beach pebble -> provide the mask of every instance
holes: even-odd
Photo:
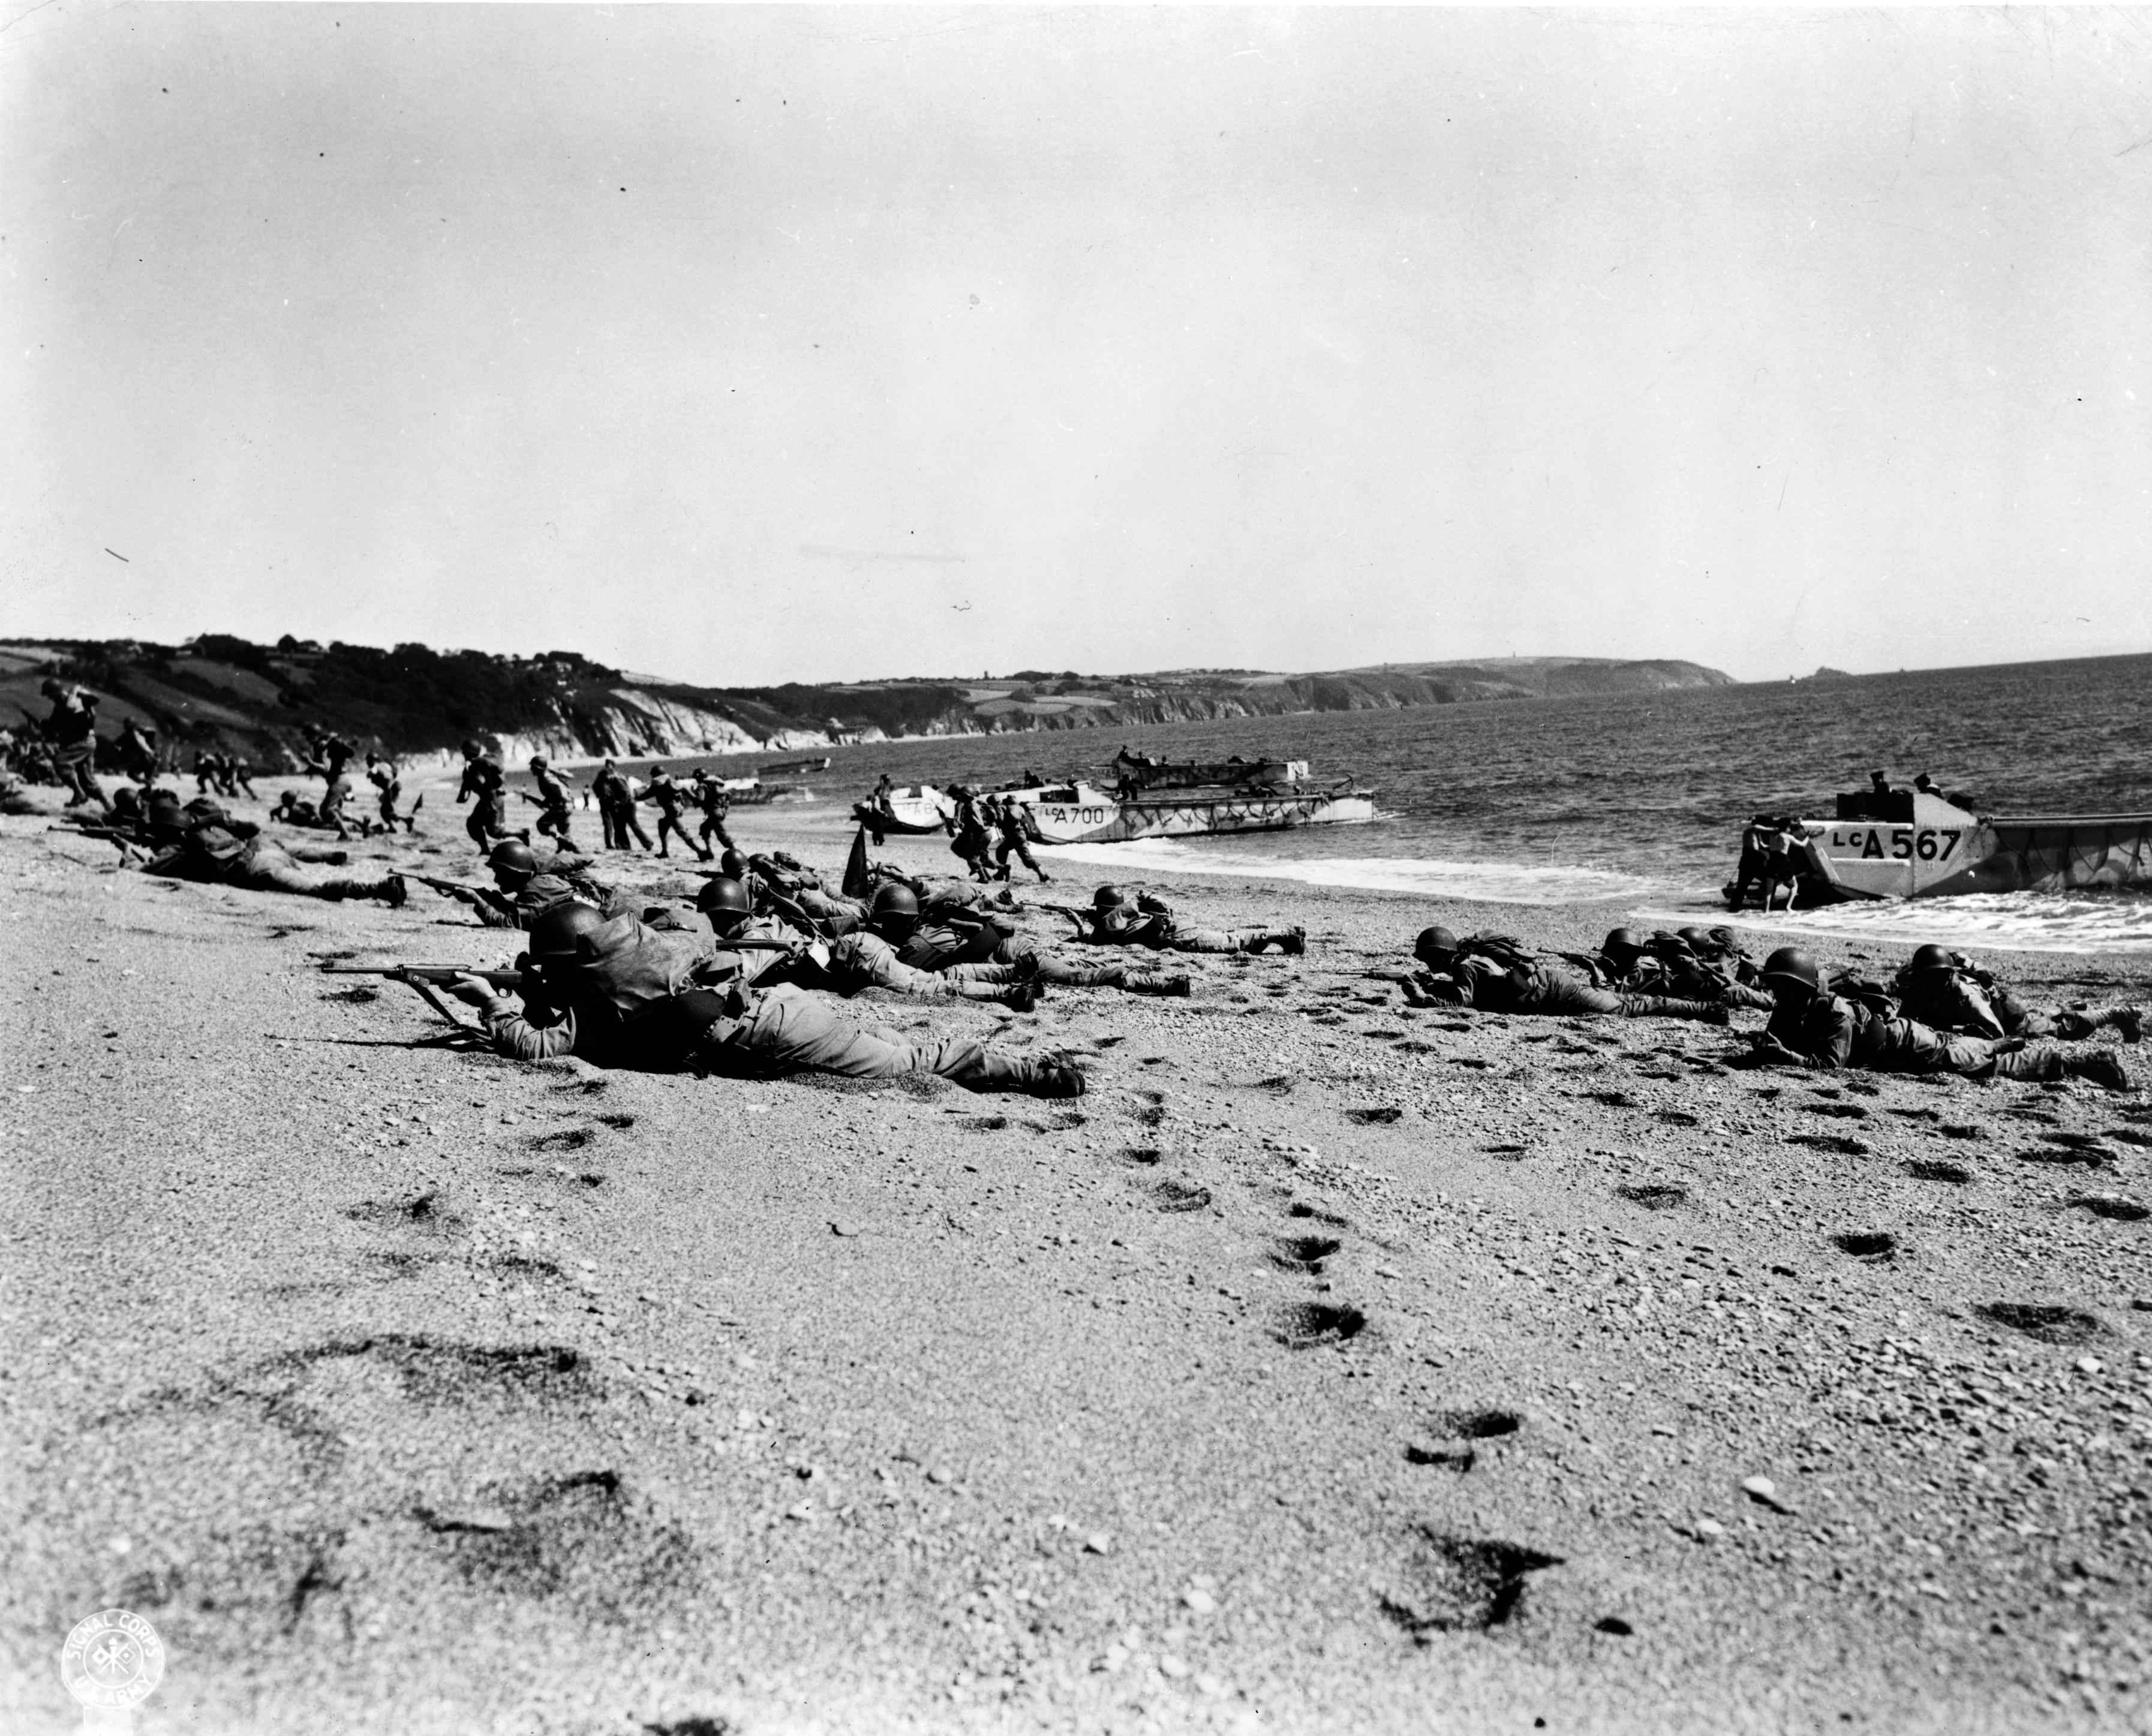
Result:
[[[860,1232],[858,1224],[850,1221],[831,1221],[830,1228],[833,1234],[840,1238],[857,1236]]]
[[[1757,1475],[1745,1479],[1741,1485],[1744,1492],[1757,1502],[1780,1513],[1790,1514],[1794,1510],[1778,1493],[1775,1484],[1770,1478]]]
[[[2090,1375],[2095,1375],[2104,1372],[2105,1364],[2097,1357],[2087,1356],[2078,1358],[2074,1365],[2079,1372]]]
[[[1195,1676],[1195,1685],[1200,1693],[1208,1698],[1221,1698],[1227,1693],[1227,1685],[1223,1679],[1206,1672]]]
[[[1706,1519],[1696,1521],[1693,1530],[1698,1540],[1706,1542],[1714,1542],[1726,1535],[1724,1526],[1715,1520]]]
[[[1197,1615],[1208,1615],[1215,1612],[1218,1607],[1216,1600],[1209,1591],[1200,1587],[1192,1586],[1181,1594],[1180,1601],[1190,1611]]]
[[[1093,1667],[1094,1671],[1112,1674],[1116,1673],[1125,1665],[1130,1654],[1127,1646],[1116,1642],[1108,1646],[1104,1652],[1094,1662]]]
[[[1086,1552],[1103,1556],[1109,1552],[1111,1546],[1109,1536],[1102,1532],[1094,1532],[1086,1536],[1083,1547]]]
[[[1170,1678],[1176,1680],[1186,1679],[1192,1673],[1190,1667],[1180,1658],[1170,1654],[1162,1654],[1159,1659],[1158,1667],[1160,1672]]]

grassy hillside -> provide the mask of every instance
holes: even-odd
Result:
[[[900,678],[870,683],[718,689],[623,673],[565,650],[525,659],[407,644],[389,649],[283,639],[269,647],[223,635],[208,635],[175,647],[128,641],[0,642],[0,721],[45,713],[37,686],[47,673],[80,682],[100,694],[108,737],[131,714],[156,725],[183,759],[195,746],[239,750],[265,767],[292,763],[304,724],[315,723],[399,757],[449,750],[475,736],[523,753],[660,754],[800,747],[844,739],[1076,728],[1335,710],[1370,709],[1723,684],[1730,678],[1691,662],[1560,658],[1410,663],[1315,674],[1203,669],[1114,677],[1028,670],[994,682]]]

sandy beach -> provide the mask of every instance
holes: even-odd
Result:
[[[463,1047],[408,989],[322,977],[322,957],[506,963],[515,945],[423,889],[402,911],[154,881],[35,815],[0,820],[7,1445],[0,1725],[33,1736],[80,1728],[55,1659],[74,1622],[115,1603],[153,1622],[170,1655],[143,1733],[1028,1731],[1938,1731],[2150,1728],[2152,1285],[2144,1262],[2152,1124],[2144,1092],[1729,1070],[1743,1028],[1416,1013],[1368,976],[1434,920],[1561,949],[1596,945],[1622,907],[1478,906],[1206,876],[1156,887],[1202,921],[1304,923],[1307,956],[1191,959],[1188,1001],[1057,991],[1032,1015],[860,997],[862,1021],[972,1030],[1088,1056],[1090,1092],[1073,1103],[973,1096],[940,1081],[741,1083],[516,1064]],[[2042,998],[2146,999],[2144,959],[1994,954],[1987,961]],[[850,831],[834,800],[734,811],[744,847],[788,849],[835,878]],[[356,855],[474,878],[449,784],[432,784],[419,838],[354,845]],[[658,898],[693,890],[678,865],[610,856],[595,872]],[[891,840],[886,858],[951,872],[937,840]],[[1897,953],[1837,947],[1825,962],[1884,972]]]

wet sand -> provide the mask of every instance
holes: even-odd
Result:
[[[862,1020],[968,1029],[1089,1055],[1090,1094],[1070,1104],[973,1096],[939,1082],[748,1084],[518,1064],[461,1049],[409,990],[321,977],[322,955],[505,963],[515,944],[421,889],[401,912],[162,883],[114,870],[107,845],[0,820],[7,1427],[0,1721],[11,1733],[79,1729],[53,1658],[75,1620],[116,1602],[155,1622],[171,1654],[143,1732],[1028,1730],[2038,1730],[2144,1726],[2152,1426],[2147,1096],[2094,1089],[1726,1070],[1737,1037],[1697,1024],[1417,1013],[1366,975],[1433,920],[1568,949],[1596,942],[1622,907],[1478,906],[1200,876],[1159,887],[1202,921],[1304,923],[1305,958],[1192,959],[1189,1001],[1058,991],[1032,1016],[860,997]],[[742,844],[788,848],[835,876],[850,836],[839,803],[735,810]],[[2145,999],[2145,961],[1996,953],[1993,962],[2058,996]],[[360,852],[471,877],[448,784],[433,786],[419,841]],[[934,840],[891,840],[888,858],[947,872],[955,859]],[[683,893],[693,882],[642,858],[615,878]]]

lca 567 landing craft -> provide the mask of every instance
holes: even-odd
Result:
[[[1799,821],[1810,898],[1890,899],[1981,893],[2152,886],[2152,814],[2106,815],[1982,815],[1939,794],[1913,789],[1840,794],[1834,820]]]

